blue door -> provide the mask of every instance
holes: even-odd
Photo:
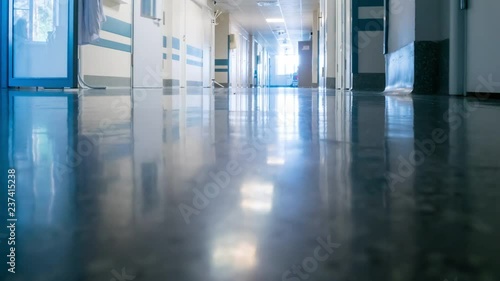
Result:
[[[59,0],[9,0],[9,11],[8,50],[9,55],[8,70],[8,87],[40,87],[53,88],[76,87],[77,80],[76,61],[77,35],[75,22],[76,8],[75,1]]]

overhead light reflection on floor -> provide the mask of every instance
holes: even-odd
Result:
[[[220,241],[220,243],[217,243],[212,256],[213,262],[216,267],[229,267],[235,270],[247,270],[253,268],[256,264],[256,244],[249,241],[228,240],[230,241]]]
[[[240,205],[242,209],[252,211],[259,213],[269,213],[272,209],[273,198],[274,192],[274,185],[267,183],[248,183],[244,184],[240,191],[242,198]]]
[[[267,165],[276,166],[281,166],[285,164],[286,162],[284,158],[280,157],[269,156],[267,159]]]

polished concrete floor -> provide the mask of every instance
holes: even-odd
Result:
[[[457,280],[500,281],[500,102],[484,100],[428,96],[383,95],[376,93],[324,92],[293,89],[239,89],[232,92],[192,90],[178,92],[154,90],[121,90],[70,92],[1,92],[1,129],[2,181],[7,181],[7,168],[16,168],[16,274],[7,272],[7,205],[7,186],[1,185],[0,280],[53,281],[128,281],[132,280],[253,281],[320,281]]]

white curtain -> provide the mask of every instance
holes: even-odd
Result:
[[[106,19],[103,8],[103,0],[79,0],[78,3],[79,14],[78,18],[79,28],[79,36],[78,41],[79,45],[83,45],[88,44],[94,42],[100,38],[100,32],[102,24]]]

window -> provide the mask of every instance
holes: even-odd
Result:
[[[141,15],[142,17],[153,18],[153,19],[157,18],[157,1],[155,0],[141,0]]]
[[[19,36],[21,36],[30,41],[37,42],[48,42],[53,35],[56,25],[56,20],[59,16],[53,13],[55,12],[54,5],[57,4],[58,0],[14,0],[14,32]]]
[[[291,75],[297,71],[298,67],[298,60],[299,62],[298,56],[294,55],[278,55],[276,58],[276,74],[279,75]]]

